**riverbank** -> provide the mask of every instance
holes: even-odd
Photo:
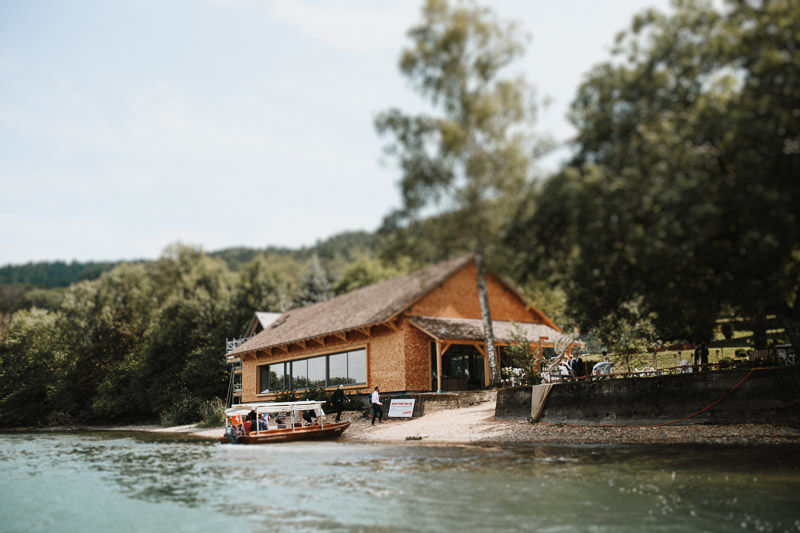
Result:
[[[522,421],[495,420],[495,401],[490,401],[469,407],[437,411],[418,418],[406,420],[394,419],[375,424],[356,413],[343,413],[343,419],[351,419],[351,426],[338,441],[342,442],[477,445],[515,444],[699,444],[748,445],[777,444],[800,444],[800,430],[791,427],[763,424],[725,425],[696,425],[648,427],[603,427],[533,424]],[[219,439],[224,428],[199,429],[192,425],[163,428],[158,426],[129,425],[127,426],[71,428],[89,430],[139,431],[168,434],[178,434],[206,439]]]

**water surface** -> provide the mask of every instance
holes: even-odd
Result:
[[[376,445],[333,442],[272,444],[261,446],[235,446],[185,439],[166,439],[144,433],[0,434],[0,531],[373,531],[800,531],[800,446],[777,446],[758,448],[725,447],[605,446],[535,446],[520,448],[437,447],[413,445]]]

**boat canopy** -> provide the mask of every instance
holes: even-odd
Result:
[[[311,410],[315,411],[316,416],[324,416],[324,412],[321,406],[326,402],[318,401],[300,401],[296,402],[266,402],[239,404],[225,410],[226,417],[238,415],[244,416],[253,411],[257,413],[272,413],[293,412]]]

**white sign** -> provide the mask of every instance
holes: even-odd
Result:
[[[392,399],[390,405],[388,416],[391,417],[412,417],[413,410],[415,402],[415,399]]]

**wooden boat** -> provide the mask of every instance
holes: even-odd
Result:
[[[322,408],[323,402],[315,401],[296,402],[239,404],[226,410],[226,425],[225,432],[220,438],[220,443],[247,444],[257,444],[301,440],[337,438],[350,426],[350,422],[324,423],[325,414]]]

